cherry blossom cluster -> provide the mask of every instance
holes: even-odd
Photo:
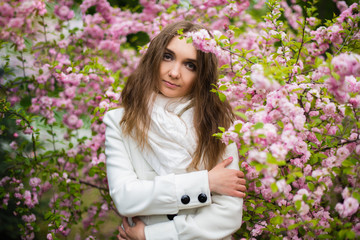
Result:
[[[10,1],[4,0],[0,6],[0,13],[1,11],[0,20],[0,40],[10,41],[16,44],[17,50],[21,51],[25,48],[25,44],[23,34],[29,35],[33,35],[36,31],[33,25],[33,23],[35,16],[43,16],[47,11],[45,7],[45,2],[40,0],[28,2],[29,1]]]
[[[336,100],[342,103],[350,102],[356,109],[360,106],[360,95],[358,95],[360,92],[360,83],[355,78],[360,76],[360,55],[356,54],[350,54],[344,53],[337,56],[332,59],[331,63],[333,67],[333,71],[336,75],[329,77],[326,82],[327,87],[331,93],[335,96]],[[354,93],[357,94],[354,98],[350,98],[350,93]]]
[[[4,188],[6,186],[11,186],[11,192],[6,193],[2,200],[2,208],[7,208],[9,203],[9,199],[12,198],[15,200],[15,204],[18,208],[24,206],[28,211],[20,213],[15,210],[13,214],[17,216],[17,215],[21,214],[21,218],[25,224],[24,224],[20,230],[22,233],[22,239],[34,239],[35,235],[34,233],[34,229],[36,218],[35,214],[32,210],[39,205],[39,199],[43,194],[49,190],[51,186],[48,182],[44,183],[40,179],[36,177],[30,178],[28,183],[23,183],[22,180],[12,177],[6,176],[0,180],[0,188]],[[29,185],[29,191],[25,188],[24,184]]]

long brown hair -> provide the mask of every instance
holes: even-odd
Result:
[[[121,94],[122,100],[121,104],[124,108],[124,115],[120,123],[125,134],[133,136],[142,148],[147,144],[147,134],[150,123],[149,103],[153,100],[151,97],[154,92],[158,92],[158,84],[160,64],[163,58],[165,52],[165,48],[173,37],[179,35],[178,30],[182,29],[182,33],[197,31],[201,29],[207,29],[202,26],[186,21],[181,21],[169,25],[162,30],[151,42],[146,52],[141,59],[137,68],[129,77]],[[228,128],[234,118],[230,105],[227,101],[222,102],[216,94],[211,92],[212,84],[216,84],[218,79],[218,62],[216,56],[211,53],[207,53],[197,50],[197,77],[191,93],[194,106],[194,124],[197,136],[197,146],[188,169],[198,169],[200,164],[209,170],[218,163],[224,152],[226,145],[212,135],[218,132],[218,127]]]

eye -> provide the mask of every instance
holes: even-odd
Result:
[[[163,58],[163,60],[168,61],[174,60],[173,59],[173,58],[172,54],[168,53],[164,53]]]
[[[188,69],[192,71],[196,71],[196,65],[195,64],[191,62],[187,62],[186,64],[185,62],[185,65]]]

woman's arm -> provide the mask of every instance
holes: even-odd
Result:
[[[207,171],[201,171],[178,175],[172,174],[156,177],[151,181],[139,179],[124,144],[123,137],[119,123],[122,116],[122,108],[108,112],[104,117],[103,122],[107,125],[106,134],[105,150],[107,158],[106,162],[108,182],[111,196],[120,214],[127,217],[160,214],[176,214],[179,210],[184,209],[195,208],[208,205],[211,203],[208,175]],[[198,197],[201,193],[207,196],[206,202],[203,197],[200,202]]]
[[[211,204],[209,181],[207,171],[200,171],[177,175],[173,174],[162,176],[158,176],[153,180],[140,180],[137,175],[134,168],[125,146],[119,122],[122,116],[122,108],[108,112],[104,117],[104,122],[107,126],[106,133],[106,152],[107,158],[106,162],[109,187],[111,196],[120,214],[128,217],[149,215],[176,214],[179,210],[206,206]],[[228,182],[233,182],[236,177],[233,171],[226,168],[225,176],[216,175],[211,177],[215,183],[210,185],[219,187],[222,183],[223,189],[228,189],[229,195],[233,194],[235,196],[245,190],[232,185],[226,186]],[[236,146],[235,148],[236,158],[232,165],[236,165],[238,160]],[[188,196],[190,200],[188,203],[184,204],[184,196]],[[198,196],[202,194],[206,195],[206,201]],[[224,166],[218,172],[224,173]],[[235,154],[231,153],[224,157],[229,157]]]
[[[146,240],[190,240],[194,239],[210,240],[221,239],[233,233],[240,228],[242,220],[242,213],[243,199],[241,198],[227,196],[214,194],[212,197],[212,202],[211,204],[201,208],[193,215],[180,215],[175,217],[172,221],[146,226],[145,231]],[[229,168],[238,169],[238,156],[236,146],[233,144],[228,146],[227,150],[227,154],[233,156],[234,159]]]

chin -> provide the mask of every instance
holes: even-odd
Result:
[[[163,91],[165,90],[160,90],[160,93],[164,96],[170,98],[180,97],[177,95],[177,94],[167,90]]]

